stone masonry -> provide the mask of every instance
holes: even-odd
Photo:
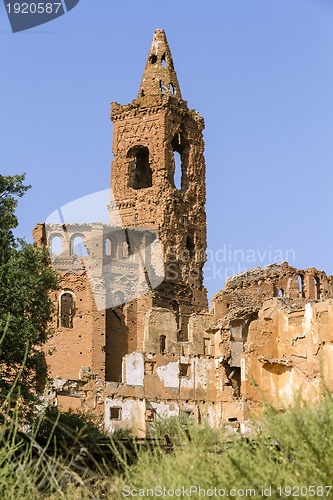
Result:
[[[171,53],[163,30],[155,30],[138,95],[129,105],[111,104],[111,119],[114,125],[111,181],[110,224],[38,224],[34,230],[36,244],[49,248],[52,264],[59,274],[61,290],[52,296],[57,311],[52,322],[53,335],[44,349],[51,379],[48,400],[64,408],[80,409],[103,417],[106,429],[130,428],[138,435],[146,435],[153,420],[175,415],[184,415],[216,427],[224,423],[237,425],[249,416],[248,410],[260,406],[263,395],[275,405],[292,404],[295,391],[301,391],[306,398],[317,398],[322,391],[321,376],[333,391],[333,278],[316,269],[298,270],[285,263],[254,269],[229,279],[224,290],[215,295],[209,312],[203,280],[203,267],[206,255],[205,174],[203,131],[205,123],[197,112],[189,109],[182,97]],[[79,243],[84,252],[76,251]]]

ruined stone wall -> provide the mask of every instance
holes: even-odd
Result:
[[[286,406],[294,403],[295,397],[300,395],[306,400],[314,402],[324,390],[323,381],[328,389],[333,391],[333,300],[329,299],[321,302],[312,301],[301,299],[285,299],[275,298],[265,302],[259,312],[258,319],[251,323],[247,340],[245,344],[245,367],[242,394],[249,402],[260,402],[264,399],[278,406]]]
[[[146,351],[145,341],[147,319],[155,303],[163,302],[159,288],[153,290],[149,287],[156,274],[150,248],[155,243],[147,232],[140,229],[128,230],[96,223],[92,224],[62,224],[37,225],[34,233],[35,241],[49,249],[53,268],[60,274],[60,289],[52,297],[56,312],[54,316],[52,326],[54,334],[46,346],[46,355],[50,370],[50,375],[73,379],[77,378],[81,367],[85,365],[107,381],[121,382],[122,373],[122,360],[125,355],[134,351]],[[189,342],[189,323],[191,316],[191,305],[184,285],[182,289],[183,309],[175,307],[167,310],[172,316],[175,327],[172,352],[190,353]],[[164,334],[163,320],[157,322],[155,330],[159,333],[155,342],[159,347],[153,352],[160,352],[160,337]],[[59,249],[53,248],[55,240],[58,240]],[[77,249],[77,237],[82,247]],[[149,277],[144,271],[148,269]]]
[[[50,327],[53,334],[46,344],[44,349],[50,377],[62,377],[72,379],[78,378],[81,367],[88,366],[104,379],[105,360],[103,354],[103,348],[105,341],[105,313],[96,309],[91,288],[91,284],[84,265],[84,259],[72,253],[70,247],[73,240],[71,236],[82,235],[82,226],[75,226],[64,232],[61,225],[55,225],[51,230],[43,224],[38,224],[33,232],[36,243],[51,249],[53,237],[63,238],[63,247],[58,255],[52,254],[52,265],[59,274],[59,290],[53,293],[51,297],[54,305],[55,312]]]
[[[265,398],[275,404],[279,404],[279,397],[283,403],[291,403],[295,394],[301,387],[307,400],[317,393],[320,383],[319,369],[320,361],[325,355],[318,352],[329,352],[333,337],[330,328],[330,303],[333,296],[332,277],[313,268],[302,270],[291,267],[286,262],[280,265],[274,264],[262,269],[257,268],[228,279],[225,290],[218,293],[212,300],[212,311],[214,318],[212,330],[216,329],[215,340],[215,356],[219,352],[223,360],[227,374],[234,388],[244,400],[259,403]],[[331,369],[326,355],[325,369],[329,374]]]
[[[73,381],[56,378],[53,385],[54,395],[54,403],[63,408],[78,408],[96,415],[104,415],[104,423],[107,430],[112,431],[120,428],[131,429],[136,435],[143,436],[149,431],[150,424],[157,420],[174,416],[190,418],[199,423],[207,422],[214,427],[219,427],[222,422],[229,423],[242,420],[243,410],[243,402],[235,398],[222,364],[216,361],[214,357],[150,354],[134,352],[125,356],[123,362],[123,378],[121,383],[109,382],[105,384],[93,374],[88,372],[81,373],[80,380]]]
[[[135,239],[132,234],[124,236],[124,229],[101,224],[56,224],[46,225],[40,224],[35,228],[34,237],[37,243],[49,249],[53,268],[59,273],[60,289],[52,295],[55,311],[52,323],[54,334],[47,344],[45,350],[51,376],[59,376],[72,379],[77,378],[81,367],[86,366],[104,379],[117,381],[121,380],[121,371],[122,357],[133,350],[142,349],[144,316],[151,305],[150,291],[142,266],[150,267],[150,261],[145,258],[133,259],[138,253],[135,243],[142,249],[142,241],[146,236],[145,232],[135,231]],[[123,253],[126,236],[128,241],[132,244],[133,254]],[[54,241],[58,240],[59,248],[53,249]],[[77,237],[82,248],[76,248]],[[109,244],[112,237],[112,249]]]
[[[94,352],[92,343],[94,322],[93,319],[93,307],[90,288],[86,273],[84,271],[79,274],[69,274],[59,281],[61,289],[58,293],[53,294],[53,302],[56,306],[56,313],[53,318],[51,326],[54,332],[52,336],[45,345],[46,361],[49,368],[49,377],[62,377],[72,379],[78,378],[80,370],[82,366],[96,367],[98,370],[93,354]],[[72,314],[73,316],[71,325],[62,326],[59,315],[60,309],[59,301],[62,293],[67,293],[69,292],[73,295],[75,309]],[[103,376],[102,369],[99,373]]]
[[[216,318],[225,318],[230,319],[243,318],[247,317],[251,313],[257,312],[265,300],[279,296],[293,299],[304,298],[318,300],[324,300],[333,296],[333,281],[331,276],[327,276],[323,271],[319,271],[313,268],[305,270],[301,270],[291,267],[286,262],[281,264],[273,264],[263,268],[256,268],[230,278],[227,282],[224,290],[220,291],[213,297],[212,306]]]
[[[127,354],[134,351],[142,351],[144,343],[144,325],[145,317],[152,305],[151,295],[147,294],[126,304],[113,308],[107,309],[107,334],[106,357],[107,361],[106,376],[106,381],[121,382],[122,378],[122,367],[123,357]]]
[[[89,368],[81,368],[78,381],[58,380],[55,399],[62,408],[80,408],[104,417],[105,426],[110,431],[120,428],[128,428],[138,435],[145,435],[154,420],[173,415],[186,415],[198,422],[208,421],[213,427],[223,424],[237,425],[249,416],[248,412],[261,406],[264,399],[278,406],[292,404],[298,390],[306,400],[315,400],[322,391],[322,375],[329,389],[333,391],[333,299],[317,300],[306,298],[273,297],[260,303],[260,294],[249,293],[255,289],[252,280],[267,281],[270,290],[282,283],[289,283],[291,293],[298,293],[292,282],[301,273],[309,281],[314,275],[321,281],[320,293],[329,293],[331,278],[315,270],[299,271],[283,264],[279,270],[275,266],[249,273],[249,287],[242,276],[245,308],[238,288],[233,302],[231,287],[227,287],[228,299],[234,306],[226,316],[217,319],[212,313],[191,314],[187,324],[187,340],[180,341],[176,311],[154,306],[152,295],[145,296],[110,312],[124,315],[123,323],[134,326],[129,331],[134,333],[139,317],[142,321],[134,338],[116,329],[110,332],[115,344],[108,344],[115,364],[106,363],[115,380],[106,383]]]
[[[145,317],[144,334],[144,343],[143,352],[150,353],[190,355],[209,356],[218,357],[220,353],[217,343],[216,330],[212,329],[213,323],[213,319],[212,315],[207,313],[195,314],[189,316],[187,324],[186,340],[179,341],[179,332],[177,322],[177,314],[165,308],[152,307],[147,313]]]

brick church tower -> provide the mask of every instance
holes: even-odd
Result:
[[[129,105],[111,104],[111,119],[114,123],[113,142],[114,159],[112,164],[111,185],[115,201],[111,206],[111,219],[113,209],[118,209],[124,227],[148,228],[156,232],[162,244],[165,272],[165,278],[162,284],[152,291],[152,305],[176,311],[180,341],[187,341],[187,326],[189,315],[208,309],[206,291],[203,285],[203,266],[206,256],[205,169],[203,136],[204,121],[196,111],[188,109],[187,103],[183,100],[167,39],[163,30],[155,30],[142,80],[137,98]]]
[[[182,97],[170,50],[163,30],[156,29],[137,98],[129,105],[111,104],[111,119],[114,123],[113,142],[114,157],[111,178],[110,224],[90,223],[59,219],[58,223],[36,225],[34,232],[35,242],[50,248],[52,264],[61,278],[61,291],[53,297],[57,313],[53,321],[54,335],[50,340],[46,349],[51,376],[75,379],[86,367],[106,382],[120,382],[124,379],[123,360],[126,355],[135,352],[180,355],[190,349],[189,321],[192,314],[207,311],[207,301],[202,272],[206,249],[205,181],[204,143],[202,136],[204,121],[197,112],[189,109]],[[75,251],[79,241],[85,248],[85,254]],[[60,248],[57,252],[54,248],[57,240]]]

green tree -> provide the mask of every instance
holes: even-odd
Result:
[[[14,237],[13,230],[19,223],[15,213],[18,201],[31,186],[24,185],[25,174],[22,175],[6,176],[0,175],[0,404],[10,400],[10,406],[14,405],[18,401],[23,402],[25,409],[31,409],[38,393],[42,390],[42,383],[46,377],[46,367],[43,353],[41,348],[46,341],[49,334],[48,325],[52,312],[52,304],[49,297],[49,291],[57,289],[57,276],[50,266],[48,251]]]

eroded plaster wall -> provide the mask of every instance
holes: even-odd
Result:
[[[282,406],[292,404],[296,395],[301,394],[304,399],[314,401],[323,390],[323,380],[329,389],[333,391],[333,359],[331,355],[333,351],[333,300],[329,299],[321,302],[303,300],[279,299],[272,299],[265,302],[260,310],[258,319],[251,323],[248,338],[245,347],[246,379],[243,386],[243,396],[250,400],[260,401],[262,397],[275,404]],[[255,388],[256,382],[259,387],[259,391]]]
[[[86,371],[82,373],[80,381],[57,380],[54,389],[55,393],[54,397],[58,405],[67,408],[74,404],[76,409],[80,400],[82,410],[91,412],[98,416],[104,414],[105,427],[111,431],[121,428],[130,429],[137,435],[142,436],[149,430],[149,426],[153,421],[174,416],[190,418],[198,422],[207,422],[217,428],[223,420],[233,422],[241,418],[242,402],[233,397],[222,365],[212,357],[147,354],[134,352],[125,356],[123,362],[123,383],[110,382],[105,384],[93,374]]]

